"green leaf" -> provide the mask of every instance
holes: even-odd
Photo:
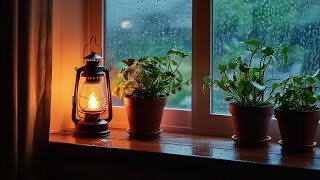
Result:
[[[225,101],[229,101],[233,99],[233,97],[231,96],[227,96],[225,99]]]
[[[308,81],[310,85],[314,85],[316,83],[316,79],[315,78],[311,76],[307,76],[306,79],[307,83]]]
[[[148,59],[148,57],[144,56],[146,57],[141,58],[136,61],[141,62],[142,62]]]
[[[204,84],[205,83],[211,83],[212,80],[211,79],[209,76],[207,76],[203,77]]]
[[[167,55],[177,55],[181,57],[182,58],[184,58],[189,55],[187,54],[183,54],[185,53],[175,50],[169,50],[167,53]]]
[[[252,68],[254,73],[258,73],[264,71],[262,70],[266,69],[268,64],[264,64],[263,66],[259,67],[254,67]]]
[[[286,47],[283,47],[282,52],[281,51],[283,59],[286,64],[288,64],[288,56],[287,55],[288,51],[288,47],[284,46]]]
[[[275,98],[276,102],[280,100],[281,99],[281,95],[278,91],[275,95]]]
[[[128,75],[129,77],[129,72],[130,71],[126,70],[122,73],[123,78],[126,80],[130,79],[129,78]]]
[[[314,94],[313,90],[312,92],[312,87],[305,89],[304,93],[308,96],[313,96]]]
[[[214,83],[220,87],[218,88],[220,88],[225,91],[230,92],[230,90],[223,82],[218,80],[214,80]]]
[[[203,86],[203,91],[204,93],[208,91],[210,88],[212,84],[210,83],[204,83]],[[187,85],[186,82],[185,85]]]
[[[250,80],[255,81],[259,78],[256,76],[254,71],[250,71],[249,73],[249,77],[251,77]]]
[[[172,65],[176,66],[178,64],[173,58],[171,61]]]
[[[177,83],[179,82],[175,83],[172,87],[175,89],[176,89],[181,86],[181,83]]]
[[[274,53],[274,49],[270,47],[265,47],[263,48],[262,48],[261,52],[265,54],[267,56],[273,55]]]
[[[277,83],[273,83],[271,92],[269,93],[272,94],[275,90],[276,89],[280,86],[278,83]]]
[[[285,99],[289,99],[293,94],[294,91],[292,90],[287,90],[283,95],[282,97]]]
[[[156,56],[153,57],[153,59],[157,60],[155,61],[160,61],[160,58]],[[138,61],[139,61],[139,60],[138,59]]]
[[[127,59],[120,61],[122,62],[129,66],[133,65],[135,61],[135,59]]]
[[[296,76],[298,77],[293,77],[293,82],[299,85],[303,85],[305,83],[302,82],[303,80],[303,78],[301,77]]]
[[[280,86],[278,83],[273,83],[272,88],[272,90],[274,90]]]
[[[220,64],[219,63],[218,68],[220,71],[221,72],[225,72],[227,70],[227,66]]]
[[[191,85],[190,81],[188,81],[183,84],[185,85]]]
[[[259,47],[260,46],[260,42],[256,40],[248,40],[250,41],[246,41],[243,43],[250,45],[254,45],[252,46]]]
[[[305,100],[311,104],[312,105],[316,103],[317,101],[317,97],[312,96],[305,99]]]
[[[242,80],[241,79],[238,85],[240,94],[243,96],[247,96],[250,95],[253,89],[253,85],[248,81]]]
[[[252,67],[248,67],[245,63],[241,64],[240,63],[239,70],[242,72],[248,72],[251,68]]]
[[[261,68],[253,67],[255,68],[252,68],[253,73],[257,73],[261,71]]]
[[[166,71],[164,74],[167,76],[174,77],[175,75],[175,74],[169,71]]]
[[[251,84],[255,87],[261,91],[265,91],[267,87],[259,84],[258,83],[254,81],[250,81]]]
[[[229,63],[229,68],[231,69],[235,69],[238,65],[238,63],[232,62]]]

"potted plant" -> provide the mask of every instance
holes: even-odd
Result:
[[[190,85],[190,79],[184,80],[183,76],[179,70],[181,63],[188,55],[182,52],[175,50],[170,50],[163,56],[143,57],[137,60],[130,58],[121,61],[127,66],[118,73],[121,79],[119,83],[113,88],[112,95],[116,96],[124,100],[124,105],[126,108],[129,124],[129,128],[127,131],[131,137],[142,138],[154,138],[159,136],[162,131],[160,127],[162,118],[163,110],[166,104],[167,95],[178,93],[185,85]]]
[[[304,151],[310,149],[316,145],[316,142],[314,141],[316,132],[320,118],[320,107],[319,109],[320,99],[319,87],[320,79],[320,74],[319,69],[314,75],[296,76],[292,76],[284,80],[279,83],[274,83],[273,86],[272,91],[275,91],[275,89],[281,89],[275,95],[275,104],[276,102],[275,114],[279,127],[280,133],[282,138],[279,142],[285,150],[294,151]]]
[[[250,54],[245,59],[244,56],[239,55],[232,59],[226,64],[219,64],[218,69],[220,72],[220,79],[212,79],[210,76],[204,77],[203,89],[205,93],[214,84],[216,85],[227,94],[225,100],[229,102],[229,111],[231,114],[231,118],[233,122],[235,133],[232,138],[238,145],[251,146],[265,144],[272,138],[267,135],[270,120],[274,113],[274,105],[272,95],[267,96],[265,92],[268,87],[267,82],[271,80],[265,80],[265,74],[272,61],[274,61],[276,57],[280,57],[285,61],[287,61],[287,54],[288,48],[284,46],[271,47],[269,46],[262,46],[260,42],[256,40],[249,40],[251,41],[240,42],[250,47],[245,50]]]

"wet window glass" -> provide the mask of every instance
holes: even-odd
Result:
[[[224,62],[228,62],[231,58],[235,58],[235,56],[243,54],[245,48],[239,42],[253,39],[258,40],[264,44],[274,46],[281,44],[285,45],[289,47],[288,56],[289,61],[287,65],[280,63],[272,63],[271,67],[267,73],[266,79],[280,78],[284,78],[290,75],[296,75],[313,74],[316,70],[320,68],[320,0],[257,0],[213,0],[212,13],[212,67],[211,71],[214,78],[219,78],[219,73],[217,65]],[[228,102],[224,101],[225,96],[224,92],[216,88],[212,88],[211,112],[218,114],[228,114]]]

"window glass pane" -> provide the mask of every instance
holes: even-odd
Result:
[[[213,0],[212,13],[213,16],[212,21],[212,74],[214,78],[219,78],[219,73],[217,67],[217,63],[227,62],[232,58],[243,53],[243,46],[238,42],[254,39],[261,41],[265,45],[276,46],[283,43],[289,47],[288,57],[289,61],[288,65],[278,63],[274,63],[266,74],[270,76],[265,79],[276,78],[284,78],[290,75],[294,75],[313,74],[316,70],[320,68],[320,57],[319,53],[320,41],[320,0],[314,0],[239,0],[235,1],[229,0]],[[228,114],[228,103],[224,101],[225,94],[221,90],[213,88],[211,101],[212,105],[211,112],[221,114]]]
[[[175,49],[188,54],[188,59],[181,64],[181,72],[185,75],[184,79],[188,79],[191,74],[191,59],[192,55],[191,48],[192,34],[191,30],[192,20],[192,0],[105,0],[104,34],[105,58],[108,67],[110,65],[115,68],[111,73],[112,88],[118,81],[117,74],[125,65],[119,61],[124,59],[131,58],[137,59],[146,56],[164,56],[169,49]],[[167,100],[167,108],[187,109],[191,109],[191,86],[182,88],[182,91],[175,95],[170,95]],[[123,102],[113,96],[113,105],[122,105]]]

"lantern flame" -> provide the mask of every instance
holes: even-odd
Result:
[[[98,107],[98,102],[95,97],[93,93],[91,93],[88,103],[90,109],[95,110],[93,109],[98,109],[99,105]]]

